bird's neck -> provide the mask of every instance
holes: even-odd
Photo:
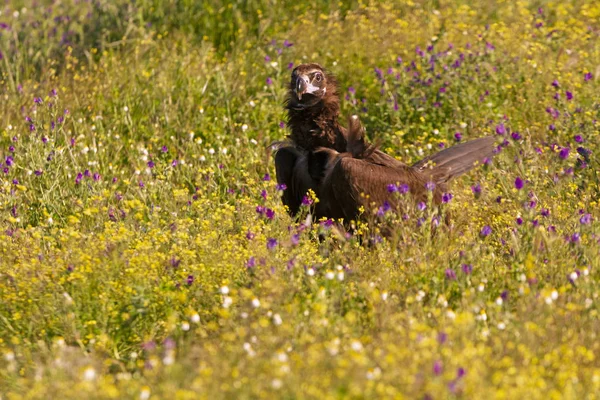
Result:
[[[312,107],[305,109],[288,109],[288,123],[291,130],[290,139],[298,146],[310,151],[312,151],[319,147],[331,148],[341,152],[346,151],[346,143],[345,130],[339,123],[339,103],[335,101],[328,101],[324,100]]]

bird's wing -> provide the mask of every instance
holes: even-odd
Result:
[[[478,163],[483,163],[486,159],[490,159],[493,157],[496,147],[494,146],[496,138],[492,136],[488,136],[456,145],[432,155],[414,164],[412,167],[418,170],[429,176],[430,179],[437,183],[442,182],[446,182],[453,178],[461,175],[467,172],[471,169]]]
[[[348,221],[357,219],[359,212],[359,207],[363,206],[366,210],[383,205],[384,201],[393,202],[393,196],[388,190],[388,184],[407,184],[415,197],[420,198],[425,192],[425,184],[423,176],[409,166],[392,167],[378,164],[365,160],[353,158],[348,153],[339,155],[337,159],[333,160],[319,189],[323,206],[332,218],[343,218]]]
[[[311,177],[309,173],[307,157],[306,153],[293,146],[289,146],[278,149],[275,156],[276,176],[278,184],[285,184],[286,188],[283,192],[282,199],[283,203],[287,206],[291,215],[294,216],[298,211],[302,203],[302,199],[309,189],[315,190],[317,185]]]

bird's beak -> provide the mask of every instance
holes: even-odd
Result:
[[[309,78],[304,75],[299,75],[296,81],[296,86],[295,91],[299,101],[300,100],[302,99],[302,95],[306,92],[308,87],[310,83],[308,79]]]

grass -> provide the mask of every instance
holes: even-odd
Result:
[[[103,0],[92,2],[9,2],[0,8],[0,289],[0,399],[104,398],[595,398],[600,391],[599,330],[599,147],[600,5],[585,1],[551,2],[340,2],[178,2]],[[495,134],[503,149],[491,163],[452,183],[453,200],[443,208],[454,217],[434,235],[417,219],[432,219],[431,207],[408,215],[367,216],[353,237],[344,239],[324,221],[305,222],[309,207],[297,221],[287,215],[275,186],[273,159],[267,145],[286,136],[284,102],[291,66],[313,60],[327,67],[340,80],[343,114],[359,113],[371,140],[381,140],[385,151],[408,163],[460,140]],[[391,222],[396,228],[395,236],[382,240],[379,228]],[[273,219],[257,211],[258,206],[274,210]]]

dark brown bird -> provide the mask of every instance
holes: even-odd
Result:
[[[290,143],[278,150],[275,158],[277,182],[287,186],[282,198],[291,215],[297,214],[307,190],[312,189],[320,200],[315,207],[315,217],[342,218],[346,221],[357,220],[361,205],[367,211],[373,204],[376,208],[394,197],[388,190],[388,184],[407,185],[415,200],[420,201],[427,199],[427,186],[433,191],[433,202],[440,203],[448,181],[470,170],[475,165],[491,158],[494,152],[494,137],[484,137],[451,147],[426,158],[411,166],[401,162],[366,143],[364,130],[357,116],[350,117],[348,130],[339,124],[339,100],[336,80],[316,64],[303,64],[293,70],[287,105],[290,130]]]

